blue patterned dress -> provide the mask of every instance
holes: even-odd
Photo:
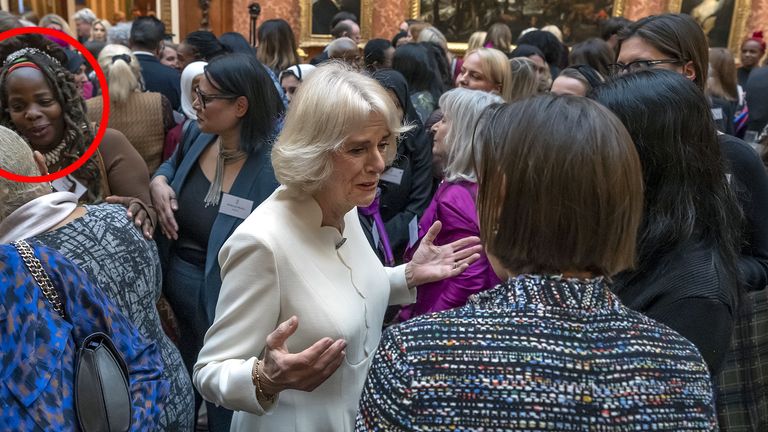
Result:
[[[35,253],[63,299],[66,320],[62,319],[53,309],[25,266],[15,247],[8,245],[0,245],[0,431],[78,431],[74,410],[73,391],[74,362],[77,342],[97,331],[110,335],[125,361],[129,372],[132,397],[132,431],[149,431],[154,429],[168,393],[169,383],[162,378],[162,364],[157,347],[143,339],[133,325],[80,269],[54,250],[32,244]]]

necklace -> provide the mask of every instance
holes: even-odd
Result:
[[[219,204],[222,188],[224,170],[224,166],[241,160],[247,157],[246,153],[238,149],[234,150],[226,150],[221,143],[221,139],[219,137],[217,144],[219,149],[214,180],[211,184],[204,200],[205,207],[216,206]]]
[[[66,140],[62,140],[62,142],[53,149],[43,155],[45,159],[47,167],[51,167],[58,163],[60,158],[61,153],[66,145],[67,144]]]

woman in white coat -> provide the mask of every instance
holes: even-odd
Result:
[[[194,382],[205,399],[236,411],[232,423],[232,431],[351,431],[366,374],[380,338],[383,318],[388,305],[414,302],[416,285],[458,275],[479,257],[479,238],[473,237],[437,247],[432,241],[441,227],[439,221],[432,228],[409,264],[393,268],[383,267],[372,250],[359,223],[356,206],[368,206],[375,198],[379,177],[395,156],[396,138],[403,128],[392,99],[376,81],[336,63],[316,69],[297,93],[287,115],[284,129],[272,151],[274,171],[282,186],[269,197],[236,230],[220,251],[222,285],[215,316],[194,370]]]

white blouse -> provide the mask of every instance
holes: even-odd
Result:
[[[241,224],[223,246],[219,254],[222,282],[214,323],[207,333],[193,375],[195,385],[206,400],[235,411],[231,431],[352,431],[359,400],[370,363],[379,343],[384,314],[388,304],[402,304],[415,302],[415,290],[407,289],[404,266],[386,268],[380,263],[362,231],[355,208],[345,215],[344,239],[336,228],[321,226],[322,211],[312,196],[281,186]],[[336,372],[312,392],[289,390],[281,392],[277,402],[265,412],[258,402],[251,376],[254,361],[262,356],[268,334],[294,314],[299,320],[297,332],[286,341],[289,351],[297,354],[323,337],[344,338],[347,343],[345,360]]]

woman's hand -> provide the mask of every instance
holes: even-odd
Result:
[[[433,282],[456,276],[463,272],[474,262],[479,259],[482,249],[479,238],[474,236],[461,239],[446,245],[438,246],[433,243],[442,226],[441,221],[436,221],[430,228],[421,242],[412,259],[406,266],[406,277],[409,288],[426,283]]]
[[[157,211],[157,215],[159,220],[162,233],[169,239],[175,240],[178,239],[178,226],[173,213],[178,209],[178,204],[176,199],[176,195],[173,189],[168,185],[167,180],[164,176],[157,176],[150,182],[150,191],[153,204]]]
[[[291,354],[286,347],[286,341],[298,329],[298,318],[294,316],[279,325],[272,333],[267,336],[265,354],[260,384],[263,393],[268,396],[274,395],[285,389],[295,389],[305,391],[312,391],[332,375],[341,364],[345,356],[346,341],[342,339],[334,340],[330,338],[323,338],[302,352]]]
[[[151,240],[155,229],[157,218],[157,214],[153,208],[137,198],[132,197],[116,196],[106,196],[106,201],[111,204],[119,204],[127,208],[127,217],[134,222],[135,226],[141,230],[146,239]]]

